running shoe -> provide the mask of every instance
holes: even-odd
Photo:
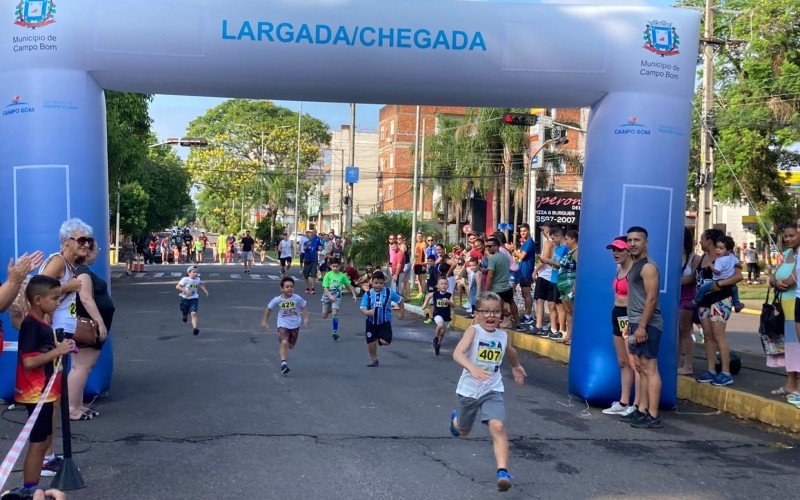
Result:
[[[285,375],[289,373],[290,371],[290,369],[286,363],[282,363],[281,366],[281,373]]]
[[[625,408],[625,409],[620,415],[624,417],[625,416],[627,416],[634,412],[636,409],[637,408],[633,405],[630,405]]]
[[[542,328],[535,331],[534,330],[534,334],[541,337],[548,337],[552,334],[556,334],[558,332],[552,332],[551,330],[544,328]]]
[[[369,367],[377,367],[379,364],[379,362],[377,358],[375,359],[371,359],[369,363],[366,365]]]
[[[497,471],[497,481],[498,491],[507,491],[512,487],[511,476],[507,471]]]
[[[431,324],[433,321],[430,317],[426,317],[423,321],[423,323],[427,325],[427,324]]]
[[[535,322],[535,319],[531,316],[524,315],[520,322],[521,324],[525,325],[529,325]]]
[[[635,428],[660,428],[664,426],[660,418],[656,417],[652,417],[648,412],[642,419],[636,420],[631,422],[630,425]]]
[[[452,436],[457,437],[459,436],[459,432],[455,427],[455,423],[454,423],[457,416],[457,410],[452,410],[450,415],[449,426],[450,431]]]
[[[734,381],[731,375],[722,372],[716,376],[714,380],[709,383],[715,386],[722,386],[733,385]]]
[[[193,335],[196,336],[199,334],[200,330],[198,328],[194,328],[193,331]]]
[[[717,376],[714,372],[710,371],[708,371],[705,373],[695,378],[696,381],[700,383],[710,383],[715,380]]]
[[[549,332],[548,338],[552,340],[562,340],[564,336],[563,333],[559,332],[551,332],[550,334]]]
[[[647,415],[637,409],[639,408],[634,407],[634,411],[631,412],[627,415],[620,417],[620,421],[627,423],[631,423],[642,419]]]
[[[629,411],[628,409],[632,406],[628,405],[623,406],[619,401],[614,401],[610,407],[601,411],[603,414],[612,415],[624,415]]]
[[[792,392],[786,397],[787,401],[791,404],[797,405],[800,404],[800,392]]]
[[[436,356],[439,356],[440,352],[440,344],[437,336],[433,340],[433,344],[434,352]]]
[[[54,458],[44,461],[42,466],[41,475],[43,477],[54,477],[61,468],[63,461],[63,455],[56,455]]]
[[[339,337],[338,333],[334,332],[332,334],[332,338],[334,341],[338,341]]]
[[[182,314],[182,320],[185,324],[187,322],[188,318],[189,317],[185,314]]]

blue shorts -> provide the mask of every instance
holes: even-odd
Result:
[[[183,314],[187,315],[191,312],[192,313],[197,313],[198,311],[199,299],[195,298],[189,299],[182,298],[180,304],[180,309]]]

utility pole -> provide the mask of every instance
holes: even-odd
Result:
[[[355,149],[356,105],[355,103],[350,103],[351,118],[350,125],[350,147],[349,166],[351,167],[355,166]],[[352,230],[354,200],[353,197],[353,184],[348,182],[348,196],[349,202],[347,206],[346,221],[345,228],[348,233]]]
[[[420,151],[420,107],[418,104],[416,107],[415,144],[413,171],[413,176],[412,191],[413,195],[412,214],[412,231],[409,240],[409,244],[416,244],[416,237],[418,218],[419,188],[419,169],[420,159],[419,155]],[[414,284],[413,273],[409,272],[406,276],[408,283],[406,290],[410,290],[411,285]]]
[[[299,225],[299,188],[300,174],[301,152],[300,148],[301,146],[301,132],[302,110],[302,100],[299,105],[298,120],[297,145],[296,168],[296,178],[295,199],[294,222],[294,227],[295,239],[299,242],[299,235],[298,231]]]
[[[425,167],[425,143],[426,119],[423,119],[421,133],[422,133],[421,142],[420,173],[419,190],[419,213],[420,211],[419,219],[424,219],[425,198],[424,197],[424,180],[423,182]],[[412,238],[415,238],[415,234],[412,234]]]
[[[703,90],[702,99],[702,118],[700,156],[699,196],[696,223],[696,241],[708,229],[712,227],[713,221],[713,188],[714,168],[712,127],[713,123],[713,97],[714,75],[713,59],[714,53],[713,39],[714,33],[714,0],[706,0],[705,9],[705,18],[703,46],[704,58]]]
[[[117,261],[119,255],[120,229],[120,199],[121,183],[119,180],[117,183],[117,196],[116,219],[116,230],[115,249],[116,253],[114,262],[118,262]],[[167,258],[164,255],[163,258]]]

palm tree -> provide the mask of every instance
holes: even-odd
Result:
[[[390,212],[375,213],[367,215],[353,228],[352,241],[345,249],[345,254],[348,260],[360,266],[369,262],[378,267],[382,266],[387,260],[388,253],[387,240],[390,234],[410,235],[409,242],[415,241],[412,234],[412,214],[408,211],[388,211]],[[433,225],[424,221],[418,221],[418,230],[426,234],[438,234]]]

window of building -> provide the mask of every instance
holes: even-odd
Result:
[[[390,130],[389,135],[392,136],[395,134],[395,120],[392,120],[390,123]]]
[[[395,169],[395,160],[394,153],[390,153],[389,166],[389,171],[393,172]]]

